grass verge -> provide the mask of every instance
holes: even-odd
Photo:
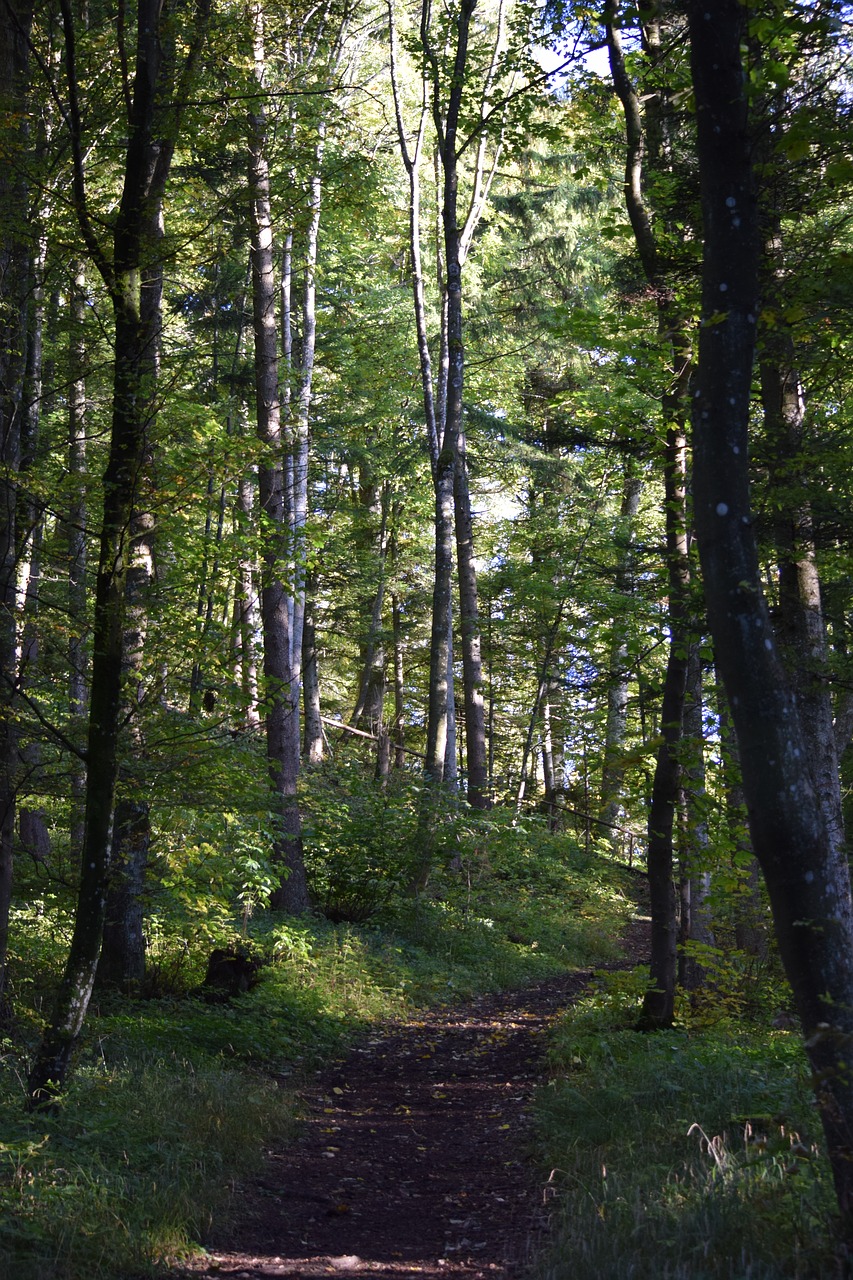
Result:
[[[726,1018],[661,1033],[641,1034],[634,1030],[643,974],[604,976],[597,992],[566,1014],[553,1038],[552,1077],[539,1096],[541,1147],[551,1169],[557,1227],[551,1245],[536,1267],[535,1280],[791,1280],[839,1274],[833,1252],[832,1218],[835,1208],[830,1171],[820,1147],[821,1134],[800,1039],[796,1034]]]
[[[395,894],[367,925],[333,925],[320,918],[292,921],[261,914],[249,924],[249,940],[266,962],[258,988],[227,1004],[208,1004],[190,993],[201,978],[209,945],[240,938],[239,922],[213,939],[209,930],[176,929],[166,914],[151,922],[160,973],[180,973],[180,982],[156,999],[99,998],[94,1003],[73,1077],[57,1115],[29,1117],[22,1112],[26,1066],[64,956],[68,921],[55,903],[29,904],[16,910],[13,931],[13,979],[17,1000],[14,1032],[0,1046],[0,1280],[99,1280],[154,1272],[160,1262],[195,1252],[213,1215],[227,1212],[228,1189],[259,1165],[265,1148],[285,1140],[294,1120],[294,1085],[304,1070],[341,1054],[354,1036],[378,1020],[398,1017],[422,1004],[457,1000],[477,991],[529,983],[569,968],[610,961],[628,904],[617,870],[583,858],[571,842],[550,836],[542,827],[523,831],[497,827],[486,844],[481,831],[454,873],[435,879],[429,896],[413,903]]]

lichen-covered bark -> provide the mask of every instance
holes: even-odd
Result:
[[[703,319],[693,405],[695,514],[711,631],[737,734],[753,844],[766,879],[779,946],[803,1028],[847,1240],[853,1237],[853,915],[848,866],[827,833],[807,740],[781,658],[762,589],[751,515],[747,461],[748,429],[758,303],[759,230],[752,169],[752,146],[742,54],[747,13],[738,0],[692,0],[689,9],[692,66],[697,110],[701,199],[705,238],[702,293]]]

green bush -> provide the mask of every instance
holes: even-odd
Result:
[[[520,823],[506,811],[479,816],[451,804],[435,816],[435,868],[426,894],[410,896],[420,789],[399,777],[382,789],[360,770],[339,768],[313,780],[306,824],[306,850],[315,896],[330,917],[359,916],[360,923],[317,916],[285,920],[261,909],[272,873],[262,811],[233,815],[175,808],[155,814],[156,861],[146,919],[149,971],[146,1000],[96,992],[73,1075],[57,1116],[28,1118],[23,1112],[25,1070],[65,958],[72,924],[67,891],[31,893],[27,905],[14,908],[10,962],[15,1021],[0,1056],[0,1280],[86,1280],[144,1273],[162,1259],[193,1251],[214,1211],[221,1215],[229,1182],[244,1175],[289,1123],[292,1103],[276,1084],[344,1051],[351,1038],[377,1020],[401,1015],[415,1007],[534,980],[610,958],[630,904],[612,867],[581,856],[571,838],[553,836],[539,820]],[[210,1005],[196,995],[210,950],[238,942],[265,959],[258,986],[233,1001]]]
[[[359,762],[343,762],[315,775],[311,793],[306,799],[303,837],[307,871],[312,900],[327,919],[336,922],[362,923],[376,916],[412,883],[416,865],[414,854],[420,787],[407,775],[396,774],[381,788]]]

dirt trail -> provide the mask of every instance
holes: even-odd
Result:
[[[207,1241],[211,1256],[190,1268],[193,1280],[232,1276],[245,1280],[271,1276],[380,1276],[385,1280],[456,1277],[510,1280],[521,1273],[531,1245],[547,1226],[550,1191],[529,1156],[530,1095],[543,1078],[545,1034],[550,1023],[588,985],[588,972],[563,976],[533,987],[482,997],[460,1007],[431,1010],[404,1024],[381,1029],[342,1061],[322,1071],[302,1094],[305,1124],[297,1144],[269,1153],[264,1173],[238,1190],[233,1224]],[[626,950],[637,955],[635,923]]]

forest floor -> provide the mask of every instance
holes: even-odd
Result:
[[[207,1254],[179,1273],[197,1280],[226,1276],[247,1280],[270,1276],[380,1276],[385,1280],[492,1277],[507,1280],[521,1272],[546,1233],[553,1202],[548,1175],[530,1157],[533,1091],[547,1078],[547,1032],[554,1018],[589,985],[590,972],[570,973],[530,987],[480,997],[457,1007],[441,1006],[378,1030],[343,1059],[318,1073],[302,1092],[303,1126],[295,1144],[269,1152],[261,1175],[235,1189],[227,1220],[211,1230]],[[625,937],[626,966],[646,960],[648,924],[633,920]]]

